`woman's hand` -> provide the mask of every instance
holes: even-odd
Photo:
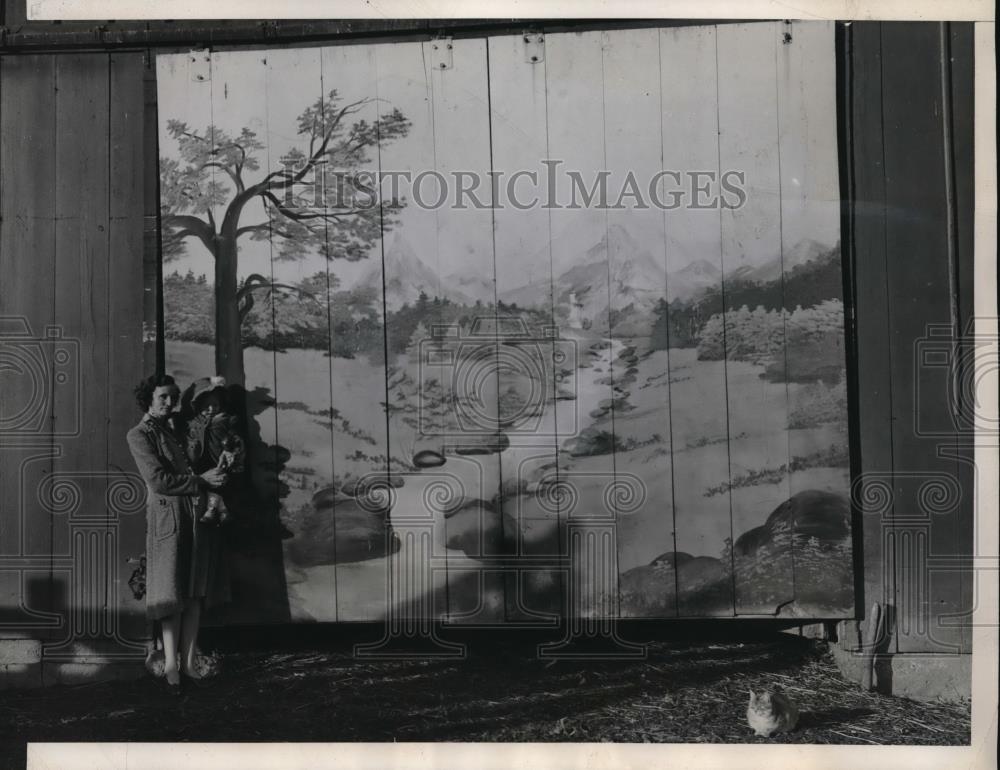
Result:
[[[208,470],[201,474],[200,478],[211,488],[219,488],[225,483],[227,475],[225,472],[214,468]]]

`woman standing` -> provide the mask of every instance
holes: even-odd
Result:
[[[147,378],[135,388],[136,402],[145,413],[141,421],[127,433],[127,441],[139,471],[147,484],[147,526],[146,543],[147,575],[146,618],[160,620],[167,684],[179,688],[181,672],[192,678],[200,678],[194,666],[202,603],[219,603],[228,599],[228,588],[223,573],[218,528],[198,523],[198,510],[207,490],[220,487],[225,482],[225,472],[211,469],[198,476],[192,471],[182,443],[172,424],[172,413],[179,400],[180,392],[173,378],[166,374]]]

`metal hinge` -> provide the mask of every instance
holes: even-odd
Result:
[[[197,82],[210,82],[211,78],[211,53],[206,49],[204,50],[191,51],[189,54],[189,68],[191,80]]]
[[[453,40],[449,37],[440,37],[431,41],[432,59],[432,68],[440,70],[449,69],[453,68]]]
[[[544,36],[542,33],[530,32],[524,32],[523,38],[525,53],[525,61],[529,63],[538,63],[544,61]]]

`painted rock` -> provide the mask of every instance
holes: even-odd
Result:
[[[620,576],[619,585],[620,612],[623,617],[670,617],[676,615],[676,585],[673,570],[661,569],[647,564],[626,571]]]
[[[762,548],[774,543],[790,532],[798,539],[814,539],[821,547],[839,543],[850,535],[850,506],[846,497],[822,490],[806,490],[796,494],[776,508],[768,517],[764,524],[746,532],[736,539],[734,550],[737,555],[750,555]]]
[[[678,564],[677,568],[679,585],[683,588],[684,586],[699,587],[712,585],[722,581],[729,580],[729,566],[723,564],[721,560],[713,557],[705,556],[699,556]]]
[[[439,467],[445,464],[446,460],[443,454],[433,450],[426,449],[418,452],[412,457],[412,464],[418,468],[430,468]]]
[[[461,551],[466,555],[473,558],[503,555],[513,552],[513,545],[516,541],[515,522],[510,516],[502,514],[489,501],[467,498],[459,506],[449,510],[445,519],[445,543],[447,548]]]

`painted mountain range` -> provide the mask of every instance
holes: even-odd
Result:
[[[665,292],[669,301],[691,299],[709,287],[720,284],[722,276],[718,255],[696,259],[679,270],[667,272],[664,267],[664,258],[643,247],[622,226],[616,225],[583,254],[577,264],[557,276],[552,287],[546,282],[535,282],[499,293],[499,301],[523,308],[545,308],[554,300],[557,305],[569,308],[584,318],[607,317],[610,297],[616,310],[631,307],[640,312],[650,312]],[[472,305],[478,300],[487,305],[496,299],[493,278],[454,272],[442,276],[418,255],[398,231],[384,256],[385,293],[388,307],[396,311],[405,303],[414,304],[423,291],[430,297],[441,296],[459,304]],[[761,264],[741,266],[727,273],[726,280],[759,283],[775,280],[783,272],[820,256],[830,248],[812,240],[804,240],[783,254]],[[359,286],[382,289],[383,267],[376,263],[360,279]],[[538,261],[548,260],[548,252],[537,254]]]

